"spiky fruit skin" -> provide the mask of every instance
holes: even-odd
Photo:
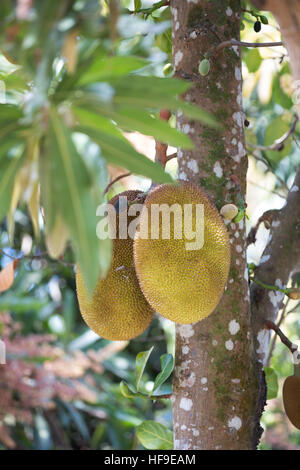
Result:
[[[113,241],[112,263],[108,273],[105,279],[100,279],[91,297],[85,286],[80,270],[77,270],[76,279],[78,300],[82,316],[89,327],[100,336],[109,340],[129,340],[143,333],[149,325],[153,317],[154,312],[147,302],[141,291],[135,271],[133,257],[133,241],[131,238],[123,239],[119,239],[117,229],[117,239]],[[118,202],[119,196],[127,196],[128,201],[134,201],[140,193],[139,191],[126,191],[111,199],[109,203],[115,206]],[[128,217],[128,224],[132,221],[134,217]],[[118,215],[117,217],[117,228],[118,226]]]
[[[226,227],[217,209],[204,191],[194,184],[182,182],[177,185],[167,184],[157,187],[146,198],[140,220],[140,231],[136,233],[134,245],[134,254],[136,270],[143,293],[150,304],[160,315],[175,322],[186,324],[197,322],[211,314],[219,302],[224,290],[228,276],[230,264],[230,244]],[[186,242],[192,242],[184,237],[178,240],[174,236],[174,217],[171,216],[170,231],[170,239],[162,239],[162,218],[160,218],[159,239],[151,239],[151,208],[152,204],[178,204],[182,207],[186,204],[193,204],[193,230],[195,230],[196,204],[204,204],[204,244],[202,248],[194,250],[186,250]],[[141,238],[141,234],[147,225],[146,216],[147,209],[149,218],[148,231],[148,239]],[[182,218],[182,225],[184,228],[184,218]]]
[[[285,411],[291,423],[298,429],[300,429],[300,377],[294,375],[286,378],[283,387],[283,400]]]

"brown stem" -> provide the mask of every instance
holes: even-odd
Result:
[[[217,55],[220,51],[227,47],[238,46],[251,47],[256,48],[261,47],[265,47],[284,46],[283,42],[275,42],[261,43],[257,43],[238,41],[234,39],[232,39],[220,43],[220,44],[208,53],[207,56],[213,55]]]
[[[167,153],[168,145],[158,141],[156,141],[156,148],[155,161],[160,163],[163,167],[165,167],[168,160],[167,159]],[[160,112],[160,118],[165,121],[167,122],[170,118],[171,117],[171,113],[169,110],[163,109]]]
[[[270,172],[274,174],[274,175],[284,188],[288,191],[289,189],[285,182],[282,178],[277,175],[275,171],[267,160],[261,157],[254,152],[256,151],[252,151],[252,153],[249,149],[249,151],[255,160],[259,161],[266,165],[266,166]]]
[[[177,158],[177,152],[174,153],[170,155],[166,156],[166,161],[168,162],[172,159]]]
[[[298,350],[297,346],[290,341],[284,334],[280,328],[273,322],[268,320],[266,320],[265,323],[265,328],[268,329],[273,330],[279,337],[281,341],[291,352],[293,354]]]
[[[264,223],[266,228],[270,228],[271,227],[271,223],[277,218],[279,214],[279,210],[273,209],[275,210],[269,210],[264,213],[258,220],[255,226],[251,228],[251,229],[247,237],[247,246],[256,242],[256,235],[259,227],[261,223]]]
[[[250,142],[247,143],[250,147],[265,151],[273,150],[277,151],[281,151],[283,149],[283,145],[286,140],[295,132],[296,126],[299,119],[298,116],[296,116],[289,130],[278,139],[271,145],[267,146],[257,145]]]
[[[112,180],[106,187],[103,194],[105,195],[116,182],[126,177],[131,176],[131,172],[127,172],[127,173],[122,174]]]
[[[270,366],[270,362],[272,357],[276,342],[277,337],[276,334],[275,334],[271,342],[266,362],[267,367],[268,366]],[[290,299],[291,298],[288,298],[282,310],[282,312],[278,321],[277,326],[279,328],[283,321],[285,317],[288,305],[289,305]]]

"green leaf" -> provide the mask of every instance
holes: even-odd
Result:
[[[124,130],[135,130],[145,135],[153,136],[157,140],[176,147],[189,148],[194,148],[193,142],[183,133],[178,131],[177,129],[171,128],[169,124],[163,120],[151,117],[146,111],[127,107],[121,107],[118,111],[111,115],[112,119],[116,121]]]
[[[85,85],[99,81],[103,81],[110,77],[120,77],[128,74],[132,72],[148,65],[148,61],[137,57],[125,56],[104,57],[100,57],[96,58],[81,76],[78,83],[80,86]]]
[[[259,68],[262,62],[262,58],[257,48],[250,48],[252,49],[247,49],[247,51],[245,55],[244,60],[250,73],[255,73]]]
[[[172,53],[172,32],[171,28],[168,28],[167,30],[162,33],[157,35],[155,39],[155,45],[159,48],[164,52],[170,56]]]
[[[152,136],[157,140],[176,147],[187,148],[194,148],[194,145],[190,138],[183,133],[173,128],[166,121],[152,117],[147,111],[128,107],[120,107],[120,110],[115,111],[98,103],[90,106],[88,110],[87,107],[74,107],[73,111],[80,121],[81,125],[91,127],[102,130],[110,134],[123,139],[123,135],[121,133],[112,122],[111,120],[115,121],[122,129],[131,131],[134,130],[146,135]]]
[[[262,15],[260,15],[260,21],[264,24],[268,24],[268,18],[266,16]]]
[[[96,234],[96,202],[93,198],[90,183],[90,177],[86,166],[78,153],[72,140],[70,131],[66,126],[54,107],[49,110],[49,118],[48,153],[42,156],[41,170],[42,174],[42,197],[45,203],[45,214],[46,224],[53,225],[55,210],[61,213],[67,226],[74,245],[76,256],[84,277],[87,288],[92,291],[98,279],[102,267],[102,276],[108,267],[101,264],[100,251],[100,244]]]
[[[134,0],[134,10],[137,11],[141,9],[142,5],[142,1],[140,0]]]
[[[138,374],[136,386],[137,391],[139,391],[139,387],[141,379],[145,369],[147,363],[153,349],[154,349],[153,345],[148,351],[144,351],[137,354],[136,359],[136,367]]]
[[[132,75],[129,80],[110,80],[110,84],[115,88],[115,95],[113,99],[114,103],[125,106],[144,108],[157,109],[165,108],[174,111],[181,109],[186,116],[194,119],[198,119],[207,124],[216,127],[218,124],[215,118],[209,113],[201,108],[179,99],[178,97],[184,93],[190,88],[190,84],[173,78],[165,78],[142,76]]]
[[[268,367],[264,367],[265,377],[266,377],[267,389],[267,399],[269,400],[277,397],[278,391],[278,378],[276,373],[273,368]]]
[[[21,147],[17,151],[15,155],[5,156],[0,159],[0,221],[6,215],[11,203],[11,198],[13,190],[15,178],[21,166],[24,159],[24,155],[23,148]]]
[[[126,398],[133,398],[138,395],[133,389],[132,387],[128,385],[125,381],[121,381],[120,384],[120,388],[122,395]]]
[[[137,437],[141,443],[146,449],[163,450],[169,450],[173,449],[173,433],[161,424],[154,421],[145,421],[136,428]]]
[[[18,124],[15,122],[18,121],[23,115],[23,114],[19,107],[15,105],[9,104],[1,104],[0,109],[0,115],[1,131],[3,127],[3,124],[7,125],[10,123]]]
[[[173,103],[176,96],[186,92],[191,86],[191,84],[181,80],[173,78],[166,78],[135,75],[131,75],[128,80],[124,80],[124,78],[112,78],[110,81],[111,86],[115,88],[116,96],[121,103],[123,99],[130,98],[130,101],[136,99],[136,103],[141,102],[147,103],[146,106],[155,107],[159,98],[164,98],[168,103],[170,98],[172,99]],[[159,108],[161,108],[162,103],[160,103]],[[155,104],[150,105],[155,101]]]
[[[172,354],[165,354],[160,357],[161,367],[161,372],[156,376],[153,388],[151,394],[151,395],[160,388],[167,379],[168,379],[172,372],[174,367],[174,359]]]
[[[152,161],[142,154],[136,151],[130,143],[121,135],[117,138],[108,133],[102,132],[92,128],[84,127],[79,127],[77,131],[84,133],[100,146],[104,158],[110,163],[127,169],[132,172],[149,178],[159,183],[173,182],[173,180],[169,174],[165,172],[161,165]]]
[[[118,138],[123,139],[123,137],[121,133],[114,123],[113,125],[111,120],[103,116],[100,111],[96,112],[90,110],[83,107],[74,107],[73,110],[80,123],[83,127],[87,127],[102,131]]]
[[[289,125],[280,115],[278,117],[272,120],[266,129],[265,133],[264,144],[266,146],[272,145],[274,142],[289,130]],[[266,151],[267,158],[274,162],[277,162],[290,153],[291,149],[291,138],[284,142],[284,148],[280,151]]]
[[[281,80],[282,80],[281,76],[286,74],[276,74],[273,81],[272,92],[272,98],[273,102],[278,104],[284,108],[289,110],[291,109],[293,105],[293,101],[291,97],[287,95],[283,88],[282,87]]]
[[[185,101],[179,100],[178,100],[176,104],[177,104],[176,109],[180,109],[186,117],[198,120],[207,125],[211,127],[218,128],[222,127],[221,126],[221,125],[213,115],[209,113],[205,110],[199,107]]]

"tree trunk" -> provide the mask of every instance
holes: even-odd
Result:
[[[245,220],[228,224],[232,253],[231,269],[226,290],[218,307],[208,318],[196,324],[176,326],[176,357],[173,404],[175,449],[255,449],[261,434],[259,420],[265,399],[264,394],[265,390],[261,367],[256,358],[251,323],[249,289],[246,256]],[[225,48],[216,55],[210,57],[211,68],[207,76],[200,76],[198,66],[205,53],[214,49],[219,43],[233,38],[239,40],[241,6],[239,0],[171,0],[171,7],[173,27],[173,57],[175,76],[193,83],[192,89],[186,94],[185,99],[213,113],[223,125],[222,129],[215,130],[186,119],[179,112],[177,126],[190,136],[196,145],[193,151],[178,151],[179,179],[191,181],[205,189],[219,209],[226,203],[238,204],[238,193],[245,194],[247,163],[244,133],[244,117],[242,106],[241,52],[237,46]]]
[[[271,225],[269,241],[262,257],[264,262],[259,265],[255,272],[256,279],[269,285],[286,286],[291,276],[300,271],[300,166],[288,195],[287,203],[282,210],[278,211],[278,215]],[[300,119],[300,2],[296,0],[291,0],[287,2],[283,0],[254,0],[253,4],[263,10],[270,10],[275,17],[280,27],[284,44],[289,54],[295,93],[297,115]],[[273,293],[264,289],[253,283],[251,290],[251,299],[253,323],[253,332],[255,337],[259,360],[264,364],[267,356],[270,334],[264,327],[264,319],[275,321],[278,312],[281,307],[284,295],[279,292]]]

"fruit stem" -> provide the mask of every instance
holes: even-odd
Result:
[[[106,187],[103,194],[105,195],[115,183],[123,178],[130,176],[131,176],[131,172],[127,172],[127,173],[122,174],[117,177],[110,182]]]
[[[294,290],[291,288],[281,288],[277,286],[273,285],[270,285],[266,284],[253,276],[249,279],[254,282],[261,287],[262,287],[269,290],[278,291],[283,293],[287,295]]]
[[[300,378],[300,362],[298,358],[299,363],[298,364],[294,363],[294,374],[295,376]]]

